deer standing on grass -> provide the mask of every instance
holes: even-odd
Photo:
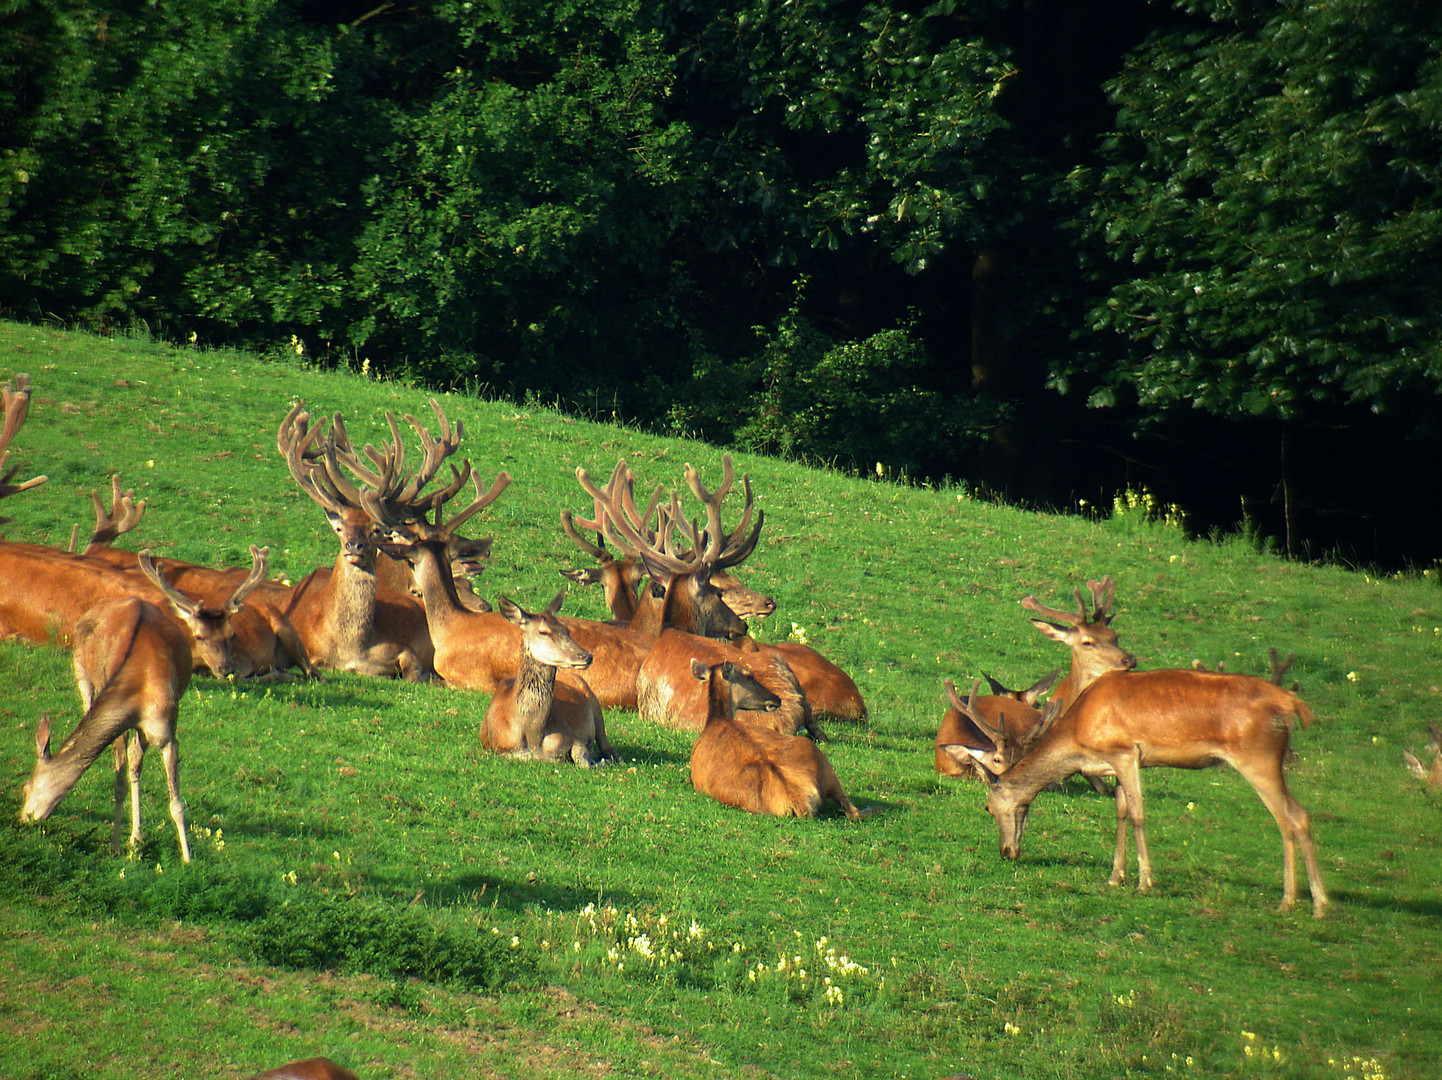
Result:
[[[501,683],[489,705],[482,725],[481,742],[486,748],[520,757],[557,761],[571,760],[585,768],[615,756],[606,736],[601,706],[583,677],[572,673],[589,668],[593,656],[577,644],[557,615],[566,593],[560,592],[541,613],[529,613],[505,597],[499,598],[499,614],[522,631],[517,678]]]
[[[708,663],[693,658],[690,676],[706,690],[707,721],[693,748],[691,759],[692,782],[696,790],[728,805],[754,813],[813,818],[827,800],[834,801],[850,819],[863,816],[846,796],[831,764],[819,747],[805,736],[787,735],[736,719],[738,707],[749,710],[775,708],[780,700],[745,671],[728,661]],[[772,663],[784,663],[778,657]]]
[[[1053,686],[1060,674],[1059,667],[1025,690],[1010,690],[987,675],[993,694],[980,696],[975,693],[979,683],[974,683],[970,696],[962,700],[950,678],[943,682],[951,706],[944,716],[935,741],[934,762],[937,772],[948,776],[972,776],[989,781],[1004,772],[1024,756],[1039,735],[1042,712],[1037,706],[1039,698]]]
[[[334,417],[327,437],[323,423],[312,428],[301,401],[290,410],[277,431],[277,446],[296,482],[323,510],[342,547],[333,566],[314,571],[294,587],[286,615],[304,643],[313,666],[383,677],[401,676],[416,682],[430,677],[433,651],[422,607],[404,592],[380,589],[376,578],[378,527],[358,504],[359,494],[338,469],[326,469],[318,447],[330,446],[338,453],[352,452],[339,414]],[[443,420],[441,443],[427,442],[426,457],[433,470],[460,440],[460,427],[453,434],[435,402],[431,403]],[[398,457],[383,467],[396,472],[404,463]],[[398,447],[400,433],[393,427]]]
[[[1119,645],[1118,633],[1109,626],[1115,616],[1111,611],[1116,585],[1109,575],[1100,582],[1088,581],[1093,609],[1089,616],[1086,601],[1079,590],[1073,590],[1078,604],[1077,612],[1068,612],[1043,606],[1031,594],[1020,601],[1023,607],[1043,617],[1031,620],[1032,625],[1048,637],[1067,646],[1071,654],[1071,664],[1066,676],[1053,692],[1050,699],[1065,704],[1073,700],[1093,681],[1104,673],[1117,670],[1130,670],[1136,667],[1136,658]]]
[[[1119,671],[1101,675],[1064,709],[1050,709],[1049,726],[1025,756],[997,779],[988,793],[987,808],[998,824],[1001,854],[1017,859],[1030,804],[1043,787],[1079,772],[1090,777],[1116,776],[1117,833],[1110,884],[1121,884],[1126,874],[1126,827],[1129,819],[1136,839],[1139,889],[1152,887],[1140,777],[1141,768],[1164,767],[1196,769],[1224,763],[1232,766],[1252,785],[1278,825],[1283,840],[1283,910],[1295,903],[1295,848],[1301,847],[1315,916],[1322,917],[1328,902],[1317,864],[1308,814],[1287,789],[1283,768],[1295,719],[1308,726],[1312,713],[1296,695],[1271,682],[1254,676],[1172,669],[1137,672]]]
[[[689,487],[707,510],[706,528],[685,520],[674,492],[654,531],[637,526],[650,515],[637,515],[628,500],[625,461],[618,462],[608,486],[596,486],[582,467],[577,469],[578,482],[597,501],[599,525],[606,539],[644,564],[653,584],[662,594],[646,630],[655,635],[637,676],[638,712],[645,718],[685,730],[701,731],[707,716],[705,691],[690,674],[690,660],[697,656],[710,663],[728,660],[744,669],[779,697],[783,705],[770,711],[743,710],[743,718],[791,735],[803,727],[820,737],[807,698],[790,666],[770,662],[776,651],[749,641],[744,621],[726,605],[712,579],[715,573],[740,563],[754,550],[765,518],[760,511],[751,527],[753,497],[748,480],[742,478],[747,500],[737,527],[727,532],[721,525],[720,507],[735,482],[729,454],[723,458],[724,477],[717,491],[709,493],[691,465],[684,470]]]
[[[176,829],[182,861],[190,862],[191,854],[179,785],[176,728],[179,701],[188,686],[193,668],[192,646],[198,642],[151,602],[135,597],[105,600],[79,620],[74,629],[74,669],[84,716],[56,754],[50,754],[51,721],[47,714],[40,719],[36,736],[37,763],[22,792],[21,821],[45,820],[83,774],[108,747],[113,747],[115,766],[115,809],[112,847],[119,854],[124,826],[124,804],[127,787],[131,803],[130,851],[137,851],[142,841],[140,780],[144,756],[150,746],[159,749],[165,768],[170,815]],[[194,616],[189,600],[163,583],[146,553],[142,553],[142,570],[154,579],[180,621],[189,625]]]

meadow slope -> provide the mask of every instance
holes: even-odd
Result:
[[[147,842],[139,860],[110,855],[111,777],[102,761],[42,827],[13,825],[39,714],[49,711],[62,735],[79,715],[67,655],[54,649],[0,642],[0,805],[7,854],[0,855],[0,1078],[240,1077],[287,1059],[326,1052],[372,1080],[400,1077],[942,1078],[1297,1077],[1423,1080],[1442,1062],[1437,922],[1442,913],[1441,799],[1403,771],[1402,756],[1442,714],[1442,592],[1435,572],[1393,576],[1284,562],[1243,539],[1192,540],[1137,500],[1099,518],[1033,513],[973,499],[961,488],[916,489],[739,454],[767,518],[744,576],[778,602],[759,638],[803,637],[852,673],[872,708],[869,725],[830,724],[827,752],[866,820],[780,821],[749,816],[700,798],[688,783],[689,738],[615,711],[606,723],[622,760],[598,771],[496,760],[476,744],[486,695],[347,677],[246,687],[197,677],[181,705],[182,780],[197,858],[179,865],[157,761],[145,770]],[[0,381],[28,372],[35,398],[11,455],[21,477],[47,473],[47,485],[4,501],[5,538],[63,545],[114,473],[150,505],[130,546],[218,566],[247,562],[250,543],[270,545],[272,572],[294,579],[335,557],[333,534],[275,452],[275,426],[297,397],[318,414],[342,412],[355,442],[383,437],[385,410],[429,418],[425,391],[298,362],[0,323]],[[1292,675],[1318,719],[1295,737],[1289,784],[1310,813],[1334,910],[1318,922],[1305,903],[1279,914],[1281,843],[1267,812],[1241,778],[1225,770],[1144,772],[1156,889],[1109,888],[1113,807],[1077,781],[1037,799],[1020,861],[1001,861],[980,785],[937,778],[930,761],[945,677],[1030,682],[1066,657],[1028,624],[1021,597],[1069,607],[1072,589],[1106,573],[1118,580],[1116,628],[1146,668],[1224,662],[1231,671],[1265,672],[1268,646],[1297,653]],[[643,484],[680,485],[685,462],[718,477],[720,449],[506,403],[439,395],[466,430],[463,452],[486,478],[505,468],[515,482],[472,531],[496,537],[480,592],[539,607],[564,584],[556,570],[588,561],[560,532],[560,509],[591,510],[573,475],[577,465],[603,476],[624,455]],[[378,922],[415,918],[493,946],[497,973],[485,986],[385,974],[374,967],[267,960],[261,907],[303,928],[323,903],[365,905]],[[600,594],[570,586],[565,613],[604,618]]]

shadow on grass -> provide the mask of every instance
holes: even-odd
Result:
[[[538,908],[559,913],[578,912],[588,904],[604,901],[619,907],[635,907],[644,904],[650,898],[631,891],[607,890],[604,895],[596,888],[524,878],[511,878],[481,874],[467,874],[446,882],[417,889],[413,880],[392,879],[389,883],[374,877],[370,884],[379,894],[440,907],[472,907],[480,909],[494,908],[517,914]]]

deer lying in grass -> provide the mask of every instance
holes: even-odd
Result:
[[[720,507],[735,482],[730,456],[725,455],[721,487],[710,493],[689,464],[684,471],[689,487],[706,509],[706,528],[685,520],[674,492],[654,531],[648,524],[649,515],[638,515],[629,501],[626,464],[619,461],[607,486],[596,486],[582,467],[577,469],[578,482],[597,502],[599,523],[606,538],[632,558],[641,561],[662,596],[648,616],[649,649],[637,675],[637,708],[642,717],[685,730],[702,731],[707,715],[705,691],[690,675],[690,660],[697,656],[710,663],[728,660],[741,667],[779,697],[782,705],[769,711],[743,710],[745,718],[789,735],[804,727],[821,737],[805,694],[789,665],[771,663],[775,650],[758,646],[747,637],[745,624],[724,602],[712,579],[716,572],[741,563],[755,548],[765,517],[758,512],[751,527],[753,498],[748,481],[743,477],[746,501],[739,524],[729,532],[721,526]]]
[[[426,449],[424,465],[417,472],[406,471],[398,424],[388,415],[393,438],[379,450],[366,446],[364,460],[346,443],[331,437],[322,443],[318,466],[325,479],[316,478],[343,507],[366,516],[385,551],[408,563],[421,596],[435,670],[449,685],[493,693],[507,680],[517,678],[521,632],[499,613],[469,609],[459,598],[451,553],[458,528],[494,501],[511,482],[508,473],[500,472],[487,492],[466,460],[444,485],[426,491],[439,465],[458,448],[460,427],[453,438],[443,412],[432,402],[441,423],[441,439],[436,441],[414,417],[404,418],[417,431]],[[561,619],[573,639],[594,658],[585,679],[603,707],[636,707],[636,676],[649,646],[648,637],[589,619]],[[443,520],[444,507],[474,478],[477,497],[458,512]]]
[[[606,547],[604,535],[607,507],[624,512],[633,531],[654,543],[658,530],[649,526],[653,513],[657,513],[661,487],[657,487],[644,514],[636,512],[630,471],[621,461],[609,485],[597,489],[594,520],[578,519],[568,509],[561,512],[562,529],[579,548],[598,559],[599,566],[561,572],[569,579],[582,585],[601,584],[614,623],[657,635],[663,627],[664,583],[644,586],[648,569],[639,556],[627,555],[617,559]],[[865,721],[868,711],[859,689],[847,673],[808,645],[786,640],[768,645],[788,662],[813,714],[851,721]],[[775,611],[775,600],[747,586],[725,568],[715,568],[708,581],[719,592],[723,604],[741,620],[767,617]],[[577,526],[595,532],[595,543],[582,537]],[[749,482],[743,477],[750,506]],[[618,483],[625,485],[616,499]]]
[[[327,1058],[319,1057],[295,1061],[253,1076],[249,1080],[360,1080],[355,1073]]]
[[[808,737],[781,734],[737,719],[737,708],[753,710],[777,707],[779,699],[745,671],[730,662],[705,663],[694,659],[691,664],[692,677],[706,689],[708,712],[706,723],[694,746],[691,757],[692,782],[695,789],[723,803],[751,812],[783,816],[814,817],[827,799],[835,802],[850,819],[863,816],[844,793],[835,771],[824,754]]]
[[[383,677],[400,676],[417,682],[432,674],[433,647],[421,605],[405,592],[380,589],[377,581],[378,527],[359,505],[359,493],[339,469],[326,469],[323,452],[354,454],[339,414],[333,418],[328,435],[322,423],[312,427],[301,402],[292,407],[277,431],[277,446],[295,482],[322,508],[342,547],[332,567],[315,570],[294,587],[285,614],[306,646],[309,660],[314,666]],[[439,444],[425,432],[425,461],[417,477],[423,485],[459,443],[461,428],[453,432],[438,405],[432,403],[442,421]],[[396,474],[404,462],[398,457],[383,463],[383,471]],[[391,419],[392,429],[399,446],[399,433]]]
[[[165,766],[170,815],[177,831],[182,862],[192,858],[179,787],[176,730],[178,703],[190,681],[192,668],[191,639],[153,604],[138,598],[105,601],[80,620],[75,627],[74,667],[83,713],[81,721],[54,756],[50,751],[51,722],[47,714],[40,719],[36,735],[37,763],[22,792],[21,821],[46,819],[107,746],[113,746],[116,772],[113,848],[120,852],[127,781],[131,800],[130,850],[137,850],[141,844],[140,781],[144,755],[148,747],[159,748]],[[186,611],[175,612],[184,620]]]
[[[577,644],[557,615],[566,594],[561,591],[541,613],[529,613],[505,597],[499,598],[499,614],[521,630],[517,678],[504,682],[495,692],[482,723],[481,744],[489,749],[519,757],[556,761],[570,760],[585,768],[615,756],[606,736],[601,706],[583,677],[569,674],[589,667],[593,656]],[[568,671],[558,679],[558,668]]]
[[[1117,835],[1110,883],[1123,882],[1126,869],[1126,826],[1129,819],[1136,838],[1139,889],[1152,886],[1139,770],[1158,766],[1193,769],[1228,763],[1252,785],[1276,821],[1283,839],[1283,910],[1295,901],[1295,848],[1301,846],[1314,912],[1320,918],[1328,903],[1317,864],[1308,814],[1287,789],[1283,769],[1294,719],[1308,726],[1312,713],[1295,695],[1271,682],[1251,676],[1188,670],[1165,669],[1140,672],[1117,671],[1100,676],[1064,710],[1057,710],[1029,753],[997,779],[990,790],[986,808],[997,821],[1002,856],[1017,859],[1031,801],[1044,787],[1078,772],[1091,777],[1116,776]]]
[[[992,695],[977,696],[975,683],[968,699],[962,700],[949,678],[943,684],[951,704],[941,723],[935,742],[934,763],[938,773],[951,776],[972,776],[988,781],[1004,772],[1024,755],[1038,735],[1042,712],[1037,706],[1038,699],[1050,689],[1061,673],[1059,667],[1025,690],[1010,690],[987,675]]]

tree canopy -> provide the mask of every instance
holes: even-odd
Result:
[[[1013,497],[1061,502],[1141,483],[1194,499],[1201,524],[1236,521],[1238,502],[1278,533],[1270,492],[1283,491],[1289,547],[1296,527],[1325,547],[1348,543],[1349,522],[1374,535],[1370,556],[1397,557],[1375,538],[1392,491],[1345,507],[1330,498],[1329,468],[1439,449],[1442,57],[1442,12],[1421,0],[1123,0],[1088,6],[1061,0],[569,0],[547,5],[439,0],[401,7],[343,0],[181,0],[165,4],[2,1],[0,9],[0,290],[10,316],[147,327],[178,337],[270,346],[295,339],[317,358],[571,407],[769,451],[920,478],[957,477]]]

